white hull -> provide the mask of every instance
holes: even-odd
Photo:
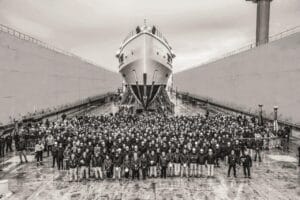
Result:
[[[124,57],[124,61],[120,65],[119,71],[122,75],[127,85],[153,85],[166,85],[171,75],[172,71],[172,65],[168,61],[168,48],[159,40],[150,34],[144,33],[139,35],[135,38],[127,43],[122,50]]]

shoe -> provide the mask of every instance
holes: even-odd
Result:
[[[247,177],[250,179],[251,179],[251,176]]]

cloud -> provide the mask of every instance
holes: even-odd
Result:
[[[0,0],[0,23],[13,27],[23,32],[28,33],[44,41],[73,52],[111,70],[117,71],[118,63],[114,56],[125,36],[138,24],[142,24],[146,17],[149,24],[156,24],[168,40],[177,56],[174,62],[174,69],[178,71],[195,66],[235,49],[255,40],[256,4],[242,0],[211,0],[207,1],[191,0],[186,1],[178,0],[66,0]],[[272,1],[270,31],[272,35],[291,27],[299,25],[300,11],[300,1],[296,0]]]

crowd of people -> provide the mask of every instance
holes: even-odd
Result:
[[[20,126],[9,139],[5,138],[8,144],[6,150],[10,151],[13,138],[20,157],[20,163],[27,162],[26,151],[31,142],[35,141],[34,149],[38,166],[43,165],[43,159],[44,155],[52,159],[51,166],[60,170],[68,170],[69,180],[74,181],[93,178],[98,179],[104,179],[108,178],[119,179],[123,178],[142,179],[159,177],[163,178],[170,177],[214,177],[214,168],[228,166],[228,177],[233,170],[233,177],[237,177],[236,168],[239,164],[243,169],[244,178],[251,178],[252,160],[262,162],[261,151],[269,146],[271,142],[268,138],[274,136],[271,128],[266,125],[259,125],[256,118],[250,118],[240,115],[236,116],[224,114],[185,116],[166,115],[161,113],[146,112],[139,114],[133,114],[124,109],[117,113],[98,116],[85,115],[68,118],[64,116],[59,120],[52,122],[48,121]],[[281,129],[276,134],[287,138],[285,129]],[[275,141],[272,145],[282,146]]]

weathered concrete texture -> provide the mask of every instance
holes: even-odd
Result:
[[[264,104],[263,108],[268,116],[273,112],[273,105],[279,105],[279,118],[282,119],[300,123],[300,112],[298,112],[300,105],[300,33],[298,33],[282,39],[221,60],[202,66],[178,73],[174,75],[175,88],[177,86],[179,91],[184,91],[207,98],[219,103],[247,110],[256,111],[259,104]]]
[[[9,116],[15,117],[22,114],[45,108],[73,102],[78,100],[116,90],[121,82],[121,77],[117,74],[104,69],[84,62],[74,57],[66,56],[39,46],[30,42],[18,39],[5,33],[0,32],[0,114],[0,122],[5,123]]]

